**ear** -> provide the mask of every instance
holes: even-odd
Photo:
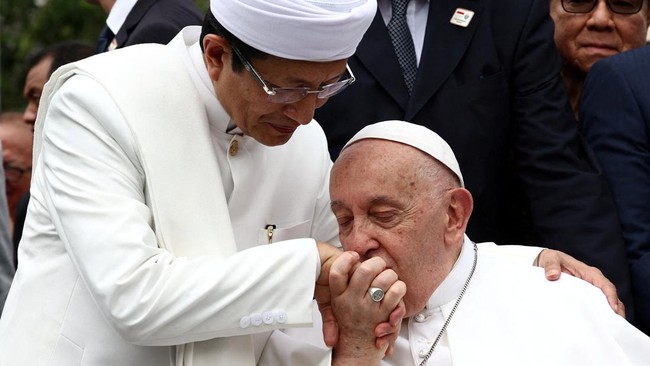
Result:
[[[204,53],[204,57],[208,73],[211,79],[214,81],[218,80],[220,74],[226,65],[230,63],[229,59],[230,55],[231,49],[227,41],[223,37],[213,34],[208,34],[203,38]]]
[[[455,188],[448,192],[449,196],[449,203],[447,209],[447,224],[445,232],[445,243],[455,243],[462,242],[469,218],[473,209],[473,199],[470,192],[463,188]]]

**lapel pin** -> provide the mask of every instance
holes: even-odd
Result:
[[[450,23],[459,26],[463,27],[467,27],[469,24],[471,20],[474,15],[474,12],[466,9],[461,8],[457,8],[451,18]]]

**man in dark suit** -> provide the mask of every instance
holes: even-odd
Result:
[[[99,38],[97,48],[98,53],[135,44],[146,43],[155,43],[166,44],[184,27],[190,25],[201,25],[203,18],[203,13],[193,0],[132,0],[128,1],[122,0],[88,0],[89,3],[100,5],[104,11],[108,14],[107,23]]]
[[[635,302],[635,323],[639,329],[650,335],[650,138],[650,45],[601,60],[594,65],[588,74],[580,107],[581,128],[606,174],[615,198],[624,235],[630,268]]]
[[[560,61],[553,39],[553,23],[549,16],[549,0],[488,0],[410,1],[407,16],[418,61],[416,78],[410,94],[387,28],[393,12],[390,0],[380,0],[377,15],[349,64],[357,80],[352,86],[317,111],[315,116],[327,134],[333,159],[348,139],[365,125],[383,120],[398,119],[425,125],[443,137],[456,153],[468,187],[475,197],[474,211],[467,232],[474,240],[539,245],[561,250],[601,270],[618,288],[620,297],[631,310],[632,304],[628,271],[622,235],[609,189],[586,145],[581,139],[567,101],[566,91],[560,75]]]

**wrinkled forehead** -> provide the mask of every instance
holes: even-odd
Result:
[[[350,188],[346,185],[369,181],[376,182],[375,184],[387,184],[395,180],[406,179],[416,173],[418,167],[423,163],[423,159],[431,158],[417,149],[399,142],[377,139],[365,139],[355,142],[343,150],[334,164],[331,176],[331,191],[341,187]],[[381,190],[381,187],[374,187]]]

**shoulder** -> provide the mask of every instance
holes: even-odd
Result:
[[[588,74],[585,83],[585,89],[589,88],[591,84],[596,83],[600,84],[606,89],[612,89],[605,83],[623,79],[632,88],[639,88],[643,90],[649,90],[650,74],[647,70],[650,59],[650,46],[646,46],[641,48],[631,50],[609,57],[603,59],[595,63]]]
[[[650,88],[650,74],[647,70],[650,59],[650,47],[646,46],[641,48],[629,51],[600,60],[593,65],[585,80],[581,102],[581,123],[583,131],[601,126],[592,126],[595,120],[602,120],[602,113],[619,118],[625,118],[631,123],[643,122],[639,115],[646,115],[650,110],[650,101],[644,97]],[[621,123],[617,120],[612,120],[608,123],[614,128],[628,129],[629,125]]]
[[[203,18],[203,13],[194,1],[190,0],[160,0],[156,1],[148,1],[142,6],[147,8],[147,13],[143,16],[142,21],[162,23],[164,21],[171,22],[170,26],[176,26],[180,24],[183,26],[190,25],[201,25]]]
[[[187,26],[194,25],[202,25],[203,13],[193,1],[189,0],[139,0],[129,14],[124,25],[126,31],[123,35],[121,30],[118,34],[118,40],[128,34],[128,39],[121,47],[144,43],[155,43],[166,44],[182,29]]]
[[[582,304],[594,302],[606,305],[606,300],[601,291],[592,285],[582,280],[567,274],[563,273],[558,281],[550,281],[546,279],[543,268],[537,267],[502,255],[496,252],[485,251],[480,253],[477,270],[484,286],[488,286],[498,292],[513,292],[524,301],[540,302],[559,301],[569,303]]]
[[[598,65],[602,65],[595,69],[599,69],[603,67],[615,65],[622,65],[626,67],[641,66],[639,65],[647,66],[650,61],[650,46],[645,46],[638,48],[634,49],[611,56],[603,59],[596,63],[594,66]]]

